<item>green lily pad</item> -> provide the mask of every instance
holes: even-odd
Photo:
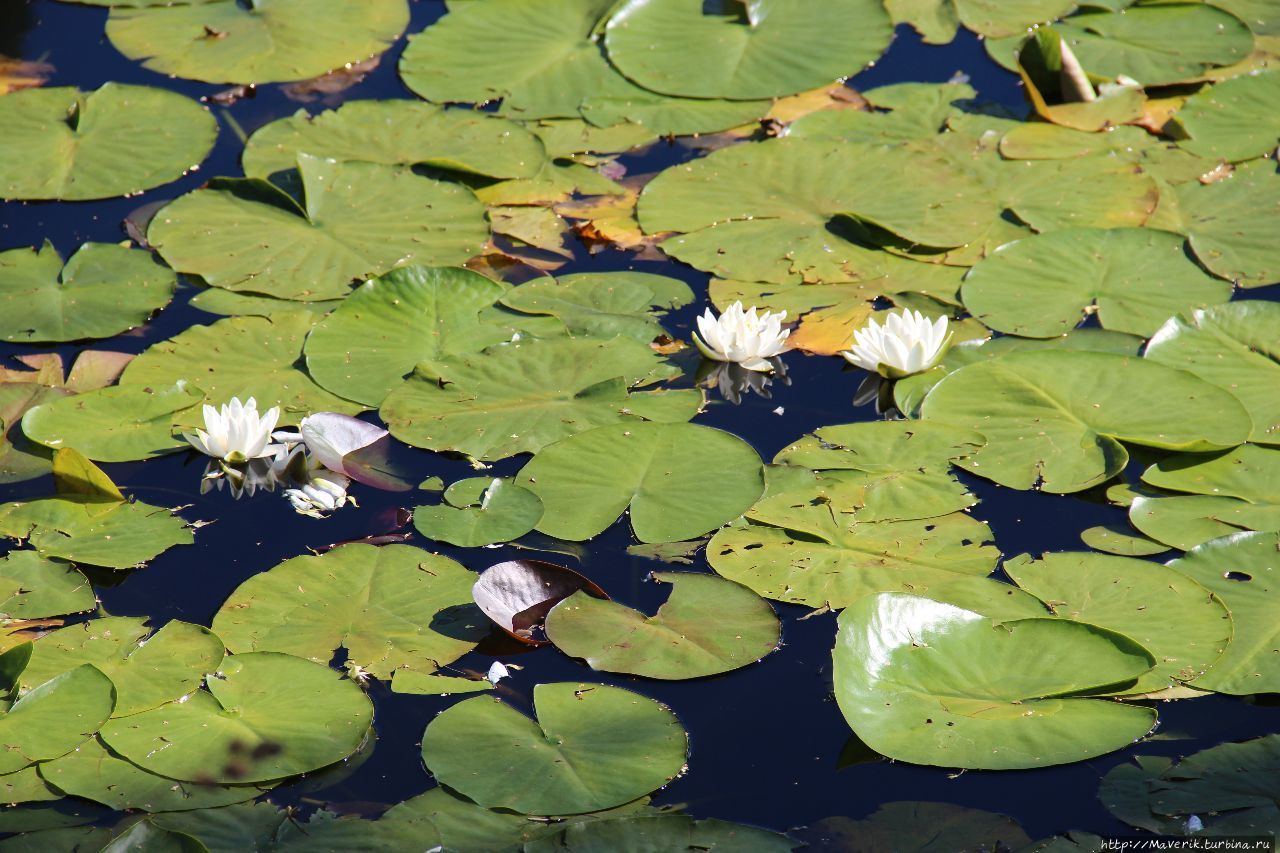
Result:
[[[93,500],[80,500],[67,497],[46,497],[24,502],[13,502],[0,505],[0,536],[27,540],[40,556],[107,568],[125,569],[138,567],[173,546],[190,544],[194,541],[191,528],[169,509],[135,501],[109,504]]]
[[[40,777],[66,794],[85,798],[119,810],[139,810],[151,813],[211,808],[250,800],[262,794],[264,789],[251,785],[223,786],[184,783],[148,772],[111,753],[98,738],[93,738],[60,758],[39,764]]]
[[[836,223],[846,218],[872,225],[913,243],[939,247],[959,246],[979,237],[998,213],[995,202],[980,184],[931,153],[909,147],[785,139],[729,146],[696,161],[664,172],[646,186],[638,205],[639,220],[647,233],[678,232],[663,243],[664,252],[722,277],[753,281],[793,282],[819,280],[848,281],[881,276],[880,254],[845,239]],[[906,187],[895,176],[911,173],[919,178]],[[849,170],[849,162],[860,162],[859,170]]]
[[[1168,568],[1144,560],[1089,553],[1049,553],[1034,561],[1028,554],[1004,562],[1004,570],[1019,586],[1046,602],[1055,615],[1094,625],[1131,637],[1151,652],[1157,661],[1155,667],[1121,692],[1126,695],[1152,693],[1195,680],[1211,667],[1231,639],[1232,622],[1226,608],[1200,584],[1173,576]]]
[[[199,404],[205,395],[180,383],[166,389],[132,386],[116,386],[58,399],[29,410],[22,418],[23,432],[27,437],[51,448],[73,447],[94,461],[112,462],[149,459],[189,447],[186,441],[173,435],[174,414]]]
[[[308,772],[341,760],[356,750],[369,732],[373,709],[370,701],[353,681],[344,681],[328,667],[285,654],[260,652],[229,656],[216,674],[206,678],[207,690],[192,692],[186,702],[175,702],[126,718],[112,720],[100,733],[109,748],[145,770],[182,781],[208,781],[222,784],[260,782]]]
[[[652,617],[609,600],[595,598],[580,591],[554,606],[546,617],[546,629],[549,640],[569,656],[585,659],[593,669],[663,679],[690,679],[727,672],[751,664],[776,650],[780,642],[780,624],[770,605],[747,588],[711,575],[686,572],[655,572],[652,579],[673,585],[669,598]]]
[[[47,449],[26,439],[20,428],[21,419],[25,412],[36,406],[67,396],[68,389],[25,382],[0,382],[0,483],[20,482],[49,474],[51,466],[50,455]]]
[[[1280,138],[1280,73],[1261,72],[1233,78],[1204,89],[1192,96],[1176,115],[1176,122],[1190,138],[1180,141],[1179,147],[1205,157],[1235,162],[1252,159],[1274,151]]]
[[[407,169],[372,163],[331,161],[299,153],[297,167],[303,203],[262,179],[217,179],[161,209],[148,227],[147,240],[176,271],[198,275],[210,285],[286,298],[312,301],[346,296],[353,280],[374,276],[406,264],[450,265],[479,254],[489,235],[482,205],[466,187],[416,175]]]
[[[732,520],[748,509],[764,490],[762,467],[754,449],[739,437],[707,427],[685,424],[636,422],[605,426],[572,436],[542,449],[523,469],[517,482],[539,495],[546,510],[537,530],[558,538],[576,541],[587,540],[610,527],[629,506],[632,529],[641,542],[686,541]]]
[[[230,0],[215,0],[190,5],[113,8],[106,25],[106,35],[120,52],[158,73],[210,82],[254,84],[312,78],[383,52],[397,39],[409,21],[409,10],[404,0],[373,0],[356,6],[337,0],[254,0],[247,5]]]
[[[618,137],[633,134],[636,126],[656,136],[683,136],[718,132],[751,124],[763,119],[774,103],[769,100],[725,100],[670,97],[638,89],[629,94],[600,97],[586,96],[578,110],[586,120],[602,129],[617,127],[630,128],[617,131]],[[636,147],[638,143],[622,148]]]
[[[834,657],[836,698],[848,723],[867,745],[888,757],[912,763],[980,769],[1022,769],[1078,761],[1122,748],[1148,733],[1156,722],[1155,710],[1093,698],[1073,698],[1070,694],[1111,689],[1146,674],[1155,660],[1130,639],[1092,625],[1051,618],[1022,619],[998,624],[974,612],[912,595],[884,593],[858,601],[841,613]]]
[[[0,774],[13,773],[36,762],[54,759],[66,754],[92,736],[111,715],[114,699],[112,682],[95,667],[85,664],[64,672],[34,688],[12,705],[0,718]]]
[[[168,303],[177,285],[173,272],[157,264],[149,253],[112,244],[86,243],[64,265],[57,251],[47,240],[41,250],[15,249],[0,254],[0,339],[21,343],[57,342],[109,337],[143,324]]]
[[[1189,182],[1175,188],[1177,204],[1182,216],[1184,230],[1198,259],[1212,272],[1245,288],[1258,287],[1280,282],[1280,260],[1274,250],[1274,224],[1280,212],[1280,177],[1272,160],[1260,160],[1238,166],[1229,179],[1205,185]]]
[[[507,291],[501,298],[502,304],[514,310],[530,314],[555,316],[564,322],[571,334],[609,338],[620,335],[648,343],[665,332],[655,316],[664,311],[682,307],[693,301],[693,294],[686,284],[677,279],[645,273],[616,272],[612,273],[580,273],[552,279],[534,280]]]
[[[554,834],[525,844],[526,853],[549,853],[554,850],[569,850],[587,853],[622,850],[686,851],[739,850],[755,853],[785,853],[800,846],[788,836],[751,826],[710,818],[699,820],[687,815],[670,813],[643,813],[604,819],[586,819],[553,826]]]
[[[407,669],[398,669],[393,675],[391,689],[393,693],[421,695],[447,695],[488,691],[494,689],[494,684],[484,679],[479,680],[462,677],[419,672]]]
[[[1230,612],[1234,630],[1231,642],[1215,665],[1191,685],[1197,688],[1236,695],[1280,691],[1280,624],[1274,619],[1280,587],[1276,579],[1276,552],[1280,542],[1280,534],[1273,532],[1241,532],[1199,545],[1184,556],[1169,563],[1168,567],[1192,578],[1219,598]]]
[[[178,179],[205,160],[218,134],[217,122],[208,110],[185,96],[157,88],[110,83],[88,94],[72,87],[36,88],[10,93],[0,104],[0,124],[7,129],[0,143],[0,198],[84,200],[106,198],[140,192]]]
[[[796,837],[818,850],[863,849],[893,849],[910,850],[914,853],[953,853],[958,850],[989,850],[1004,849],[1025,851],[1031,840],[1014,820],[1001,814],[946,803],[930,802],[890,802],[882,805],[871,815],[861,820],[839,817],[825,818],[795,833]]]
[[[878,0],[831,0],[819,6],[799,0],[757,0],[746,4],[727,2],[691,4],[675,0],[641,0],[624,5],[609,17],[604,34],[609,59],[625,76],[646,89],[684,97],[746,99],[779,97],[811,89],[854,74],[880,57],[892,39],[892,23]]]
[[[342,303],[343,299],[324,300],[309,302],[282,299],[248,292],[236,292],[217,287],[207,287],[191,298],[188,305],[201,311],[222,316],[249,316],[270,317],[277,313],[305,309],[321,315],[328,314]]]
[[[64,796],[61,792],[49,786],[39,775],[38,765],[31,765],[21,770],[0,776],[0,795],[5,803],[11,805],[19,803],[52,802],[62,800]],[[0,842],[0,851],[7,849],[4,844]]]
[[[943,131],[950,116],[960,111],[962,104],[976,97],[976,92],[969,84],[955,83],[938,84],[908,82],[874,88],[860,93],[874,110],[822,110],[800,117],[789,126],[788,137],[812,138],[864,143],[928,140]]]
[[[687,420],[695,414],[702,398],[694,391],[669,392],[666,400],[673,404],[657,415],[641,408],[649,392],[628,393],[630,387],[670,375],[675,370],[645,344],[629,339],[566,338],[545,340],[533,339],[492,347],[482,353],[419,363],[417,372],[385,398],[379,413],[394,436],[409,444],[433,450],[451,450],[484,460],[495,460],[526,452],[535,452],[560,439],[604,424],[641,422],[629,414]]]
[[[452,560],[411,546],[347,544],[319,556],[297,556],[247,580],[227,599],[213,619],[213,628],[233,652],[281,652],[327,664],[338,647],[346,648],[349,660],[380,678],[389,679],[393,670],[404,667],[431,672],[470,651],[489,629],[471,602],[471,586],[477,577]]]
[[[956,464],[974,473],[1013,488],[1065,493],[1084,490],[1119,473],[1129,456],[1119,441],[1172,450],[1207,450],[1232,447],[1247,440],[1249,416],[1231,395],[1185,372],[1163,367],[1153,372],[1154,361],[1074,350],[1018,353],[969,365],[949,374],[930,391],[921,408],[922,417],[974,429],[988,438],[988,444]],[[1173,423],[1166,415],[1171,410],[1181,413]]]
[[[1192,373],[1232,394],[1248,411],[1254,424],[1248,440],[1266,444],[1280,444],[1280,402],[1274,392],[1280,375],[1280,305],[1261,301],[1242,301],[1193,312],[1189,316],[1172,318],[1151,338],[1144,356],[1157,362]]]
[[[1001,196],[1008,208],[1023,222],[1039,233],[1070,228],[1130,228],[1144,225],[1156,209],[1159,199],[1159,185],[1137,165],[1109,157],[1084,157],[1079,159],[1030,161],[1005,164],[1002,170]]]
[[[535,177],[547,159],[539,138],[519,124],[497,116],[469,110],[451,110],[415,101],[393,100],[388,101],[350,101],[337,110],[311,115],[304,110],[260,128],[247,140],[243,157],[245,175],[264,178],[296,167],[298,153],[340,160],[354,160],[392,165],[421,165],[500,179]]]
[[[167,340],[158,342],[132,361],[120,379],[120,386],[171,387],[179,381],[197,382],[211,404],[222,404],[233,397],[257,399],[260,412],[280,405],[282,425],[297,423],[310,412],[327,411],[355,415],[365,408],[325,390],[299,367],[305,337],[319,319],[309,311],[280,312],[270,317],[229,317],[206,326],[196,325]],[[187,410],[178,420],[199,423],[195,410]]]
[[[114,682],[116,699],[113,717],[124,717],[146,711],[177,699],[198,688],[206,673],[214,671],[223,660],[225,650],[221,640],[204,627],[174,620],[152,633],[141,617],[104,617],[54,631],[35,642],[30,662],[20,678],[23,688],[32,688],[62,673],[86,663],[93,665]]]
[[[0,560],[0,619],[36,619],[90,611],[96,607],[96,599],[91,585],[84,575],[72,566],[62,562],[45,559],[34,551],[12,551]]]
[[[1114,555],[1135,557],[1159,554],[1169,550],[1169,546],[1159,541],[1140,535],[1116,525],[1101,525],[1082,530],[1080,538],[1085,545],[1095,550]]]
[[[1207,274],[1192,260],[1181,236],[1153,230],[1135,229],[1070,229],[1039,235],[1004,245],[972,268],[964,280],[962,299],[974,316],[992,329],[1019,336],[1045,338],[1062,335],[1095,311],[1103,328],[1144,336],[1151,336],[1173,314],[1231,300],[1232,285]]]
[[[562,815],[594,811],[626,803],[667,784],[682,771],[687,752],[687,736],[674,714],[664,706],[628,690],[599,684],[553,683],[536,685],[533,696],[537,722],[508,705],[480,696],[452,706],[433,720],[423,735],[423,756],[429,770],[439,781],[487,808],[502,808],[534,815]]]
[[[481,312],[493,305],[508,288],[467,269],[412,266],[394,270],[359,287],[309,333],[305,348],[308,372],[326,388],[349,399],[376,406],[422,361],[460,353],[477,352],[490,345],[510,339],[512,328]]]
[[[885,5],[895,24],[906,23],[911,25],[931,44],[944,44],[952,42],[959,24],[987,38],[999,38],[1024,34],[1035,25],[1055,20],[1073,10],[1077,4],[1072,0],[972,0],[886,0]]]
[[[1157,541],[1181,550],[1189,550],[1205,542],[1245,530],[1280,531],[1280,505],[1268,499],[1256,503],[1235,498],[1210,495],[1177,495],[1160,493],[1152,496],[1138,496],[1133,499],[1129,512],[1129,520],[1139,531]]]
[[[477,547],[515,540],[533,530],[543,515],[542,503],[536,494],[505,479],[478,477],[455,482],[443,493],[444,503],[416,507],[414,514],[414,526],[422,534],[432,539],[464,547]]]

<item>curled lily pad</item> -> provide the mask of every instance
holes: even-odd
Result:
[[[667,784],[682,771],[687,752],[687,736],[673,712],[658,703],[625,689],[598,684],[554,683],[536,685],[533,698],[536,722],[505,703],[479,696],[452,706],[433,720],[423,736],[423,756],[428,768],[438,780],[483,806],[539,815],[575,814],[622,805]],[[513,745],[522,757],[516,765],[510,761]]]
[[[112,244],[86,243],[64,265],[55,248],[47,241],[40,250],[14,249],[0,254],[0,338],[10,342],[27,343],[50,342],[109,337],[142,324],[169,302],[177,283],[173,272],[156,263],[149,253]]]
[[[594,598],[608,599],[607,594],[590,579],[565,567],[539,560],[517,560],[496,564],[483,571],[471,590],[476,605],[506,633],[518,640],[531,645],[542,645],[548,642],[534,631],[540,629],[547,614],[555,605],[581,590]]]
[[[167,389],[133,386],[115,386],[53,401],[30,410],[22,418],[23,431],[26,436],[51,448],[74,447],[91,459],[107,462],[148,459],[188,447],[187,441],[173,435],[175,414],[198,404],[205,398],[203,393],[179,383]]]
[[[0,122],[7,130],[0,144],[0,198],[81,200],[105,198],[133,193],[174,181],[201,163],[212,148],[217,134],[217,122],[206,108],[183,96],[157,88],[110,83],[89,94],[70,87],[29,89],[6,96],[0,104]]]
[[[31,551],[12,551],[0,560],[0,619],[34,619],[90,611],[96,606],[96,599],[91,585],[84,575],[70,565],[59,561],[45,559]]]
[[[463,547],[478,547],[517,539],[535,528],[543,513],[542,504],[536,494],[506,479],[481,477],[462,480],[454,483],[443,494],[444,503],[417,507],[414,513],[414,526],[425,536]]]
[[[593,669],[665,679],[687,679],[722,673],[753,663],[776,650],[780,641],[780,625],[769,604],[748,589],[712,575],[684,572],[657,572],[651,577],[658,582],[673,584],[670,597],[653,616],[579,592],[556,605],[546,616],[546,629],[549,640],[569,656],[585,659]]]
[[[1148,733],[1157,719],[1153,709],[1070,695],[1105,690],[1131,682],[1151,669],[1153,657],[1131,639],[1091,625],[1050,618],[1034,618],[997,623],[975,612],[912,595],[884,593],[859,600],[843,612],[834,655],[836,698],[851,728],[872,748],[892,758],[922,764],[987,769],[1017,769],[1069,763],[1120,749]]]
[[[212,82],[253,84],[311,78],[382,52],[396,40],[409,21],[409,10],[404,0],[370,0],[355,7],[340,0],[259,0],[244,5],[233,0],[212,0],[189,5],[146,6],[142,8],[114,8],[107,22],[106,35],[120,52],[159,73]]]
[[[225,783],[246,783],[270,780],[303,773],[334,763],[354,752],[367,735],[372,718],[372,705],[354,681],[343,681],[329,667],[285,654],[258,652],[231,656],[206,681],[207,690],[194,691],[185,702],[173,702],[133,716],[112,721],[100,733],[109,748],[145,770],[182,781]]]
[[[458,264],[480,253],[489,233],[482,205],[466,187],[416,175],[408,169],[374,163],[334,161],[298,153],[296,177],[302,189],[300,200],[260,178],[218,179],[159,210],[148,229],[147,240],[176,271],[199,275],[209,285],[291,299],[312,301],[346,296],[353,281],[411,263]]]
[[[474,575],[452,560],[407,545],[346,544],[318,556],[295,557],[246,581],[227,599],[213,619],[213,628],[233,652],[281,652],[327,664],[339,647],[346,648],[349,660],[380,678],[390,678],[392,671],[404,667],[430,672],[470,651],[487,630],[469,600]]]
[[[0,715],[0,774],[12,773],[37,762],[58,758],[90,738],[111,715],[115,697],[111,680],[92,665],[84,664],[68,670],[36,686]]]

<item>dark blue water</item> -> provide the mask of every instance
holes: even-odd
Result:
[[[549,647],[532,651],[495,637],[454,667],[483,672],[494,658],[525,667],[498,692],[525,708],[535,682],[586,680],[626,686],[672,706],[691,734],[690,772],[654,797],[658,804],[686,804],[689,813],[785,829],[835,815],[862,817],[895,800],[941,801],[1002,812],[1018,820],[1033,839],[1078,828],[1102,834],[1126,831],[1095,799],[1100,777],[1133,754],[1185,755],[1226,740],[1240,740],[1280,729],[1277,704],[1219,697],[1160,704],[1162,739],[1080,764],[1032,771],[962,773],[884,761],[854,740],[832,697],[830,652],[836,624],[832,613],[803,620],[805,608],[775,604],[784,621],[784,647],[761,663],[724,676],[672,684],[594,672]],[[197,494],[204,460],[179,454],[151,461],[104,466],[116,482],[147,503],[187,507],[182,517],[215,522],[199,530],[195,546],[173,549],[139,572],[91,572],[106,614],[150,617],[156,628],[172,618],[208,624],[225,598],[244,580],[306,550],[393,530],[398,508],[412,508],[416,497],[356,488],[361,505],[320,521],[297,516],[278,495],[234,502],[226,493]],[[66,257],[83,242],[124,240],[123,219],[142,205],[178,197],[217,175],[237,175],[243,134],[299,109],[277,86],[267,86],[228,107],[213,106],[223,127],[218,146],[197,173],[134,198],[85,203],[0,203],[0,250],[52,241]],[[0,53],[53,63],[50,84],[96,88],[107,80],[162,86],[197,98],[225,87],[165,78],[121,57],[102,35],[107,10],[43,0],[0,0]],[[790,384],[775,383],[771,399],[747,396],[739,406],[714,403],[698,422],[735,432],[750,441],[766,461],[795,438],[822,425],[878,418],[873,407],[851,405],[863,375],[837,359],[787,354]],[[418,747],[427,722],[458,699],[392,695],[384,684],[372,683],[378,741],[370,758],[348,777],[320,790],[277,789],[273,802],[369,813],[432,787]],[[1125,524],[1125,512],[1094,497],[1014,492],[963,475],[982,500],[973,515],[989,523],[1004,554],[1082,549],[1079,532],[1097,524]],[[1017,79],[988,61],[979,40],[963,35],[946,47],[927,46],[903,27],[886,57],[851,82],[861,88],[906,81],[942,82],[965,73],[984,99],[1023,108]],[[475,571],[511,558],[538,556],[567,563],[589,575],[620,602],[653,612],[670,588],[645,581],[648,572],[671,567],[626,554],[631,534],[620,524],[583,547],[581,560],[515,548],[442,550]],[[185,304],[196,291],[188,285],[150,325],[126,336],[86,345],[27,347],[0,344],[0,359],[31,352],[58,351],[68,363],[86,347],[137,352],[188,327],[218,319]],[[629,269],[679,276],[703,294],[708,276],[676,263],[638,263],[622,252],[582,253],[563,272]],[[413,97],[394,74],[403,39],[366,80],[341,95],[345,99]],[[407,448],[402,455],[413,482],[434,474],[448,483],[475,473],[466,462]],[[656,146],[641,159],[622,160],[636,171],[650,171],[690,155],[681,147]],[[0,501],[46,494],[53,488],[47,479],[0,487]],[[412,33],[442,14],[441,2],[414,0]],[[697,305],[668,317],[670,333],[687,340]],[[496,475],[514,473],[524,460],[508,460],[495,466]],[[338,103],[306,104],[313,112]],[[708,570],[700,560],[686,569]]]

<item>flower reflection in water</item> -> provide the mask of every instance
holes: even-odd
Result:
[[[698,377],[699,383],[708,388],[714,387],[723,399],[735,405],[741,404],[743,395],[754,393],[765,399],[772,399],[771,387],[775,379],[785,386],[790,384],[785,364],[780,357],[773,357],[767,361],[770,366],[766,369],[748,369],[735,362],[704,361]]]

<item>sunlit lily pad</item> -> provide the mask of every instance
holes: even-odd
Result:
[[[878,58],[892,39],[892,24],[878,0],[829,0],[819,6],[800,0],[759,0],[745,5],[731,2],[692,4],[676,0],[634,0],[612,12],[606,27],[605,43],[610,61],[634,82],[649,90],[688,97],[744,99],[777,97],[807,90],[851,75]]]
[[[1079,491],[1102,482],[1122,470],[1129,456],[1120,441],[1173,450],[1208,450],[1232,447],[1247,440],[1250,423],[1247,412],[1229,394],[1187,373],[1157,365],[1153,361],[1090,352],[1050,351],[1014,354],[967,366],[950,374],[930,391],[921,408],[921,416],[977,430],[989,440],[985,446],[957,463],[972,472],[1010,487],[1063,493]],[[1165,413],[1178,410],[1179,417],[1171,422]]]
[[[477,577],[450,559],[409,546],[349,544],[317,556],[298,556],[247,580],[227,599],[213,619],[213,628],[233,652],[282,652],[328,664],[338,647],[346,648],[349,659],[380,678],[390,678],[392,671],[403,666],[431,673],[471,650],[489,628],[471,602],[471,586]]]
[[[1261,160],[1239,166],[1229,178],[1204,186],[1195,181],[1176,187],[1177,204],[1183,220],[1181,228],[1188,235],[1196,256],[1211,271],[1246,288],[1280,282],[1280,259],[1274,249],[1275,224],[1280,213],[1280,180],[1274,160]]]
[[[90,738],[111,715],[114,699],[111,681],[92,665],[80,665],[40,684],[14,703],[0,718],[0,775],[15,772],[36,762],[58,758]]]
[[[503,702],[480,696],[452,706],[433,720],[423,736],[423,753],[428,769],[441,782],[486,807],[509,809],[527,814],[558,815],[594,811],[627,803],[668,783],[681,772],[687,752],[687,736],[674,714],[666,707],[628,690],[599,684],[555,683],[536,685],[533,698],[537,722]]]
[[[523,469],[517,482],[539,495],[546,510],[537,530],[558,538],[577,541],[589,539],[610,527],[629,506],[632,530],[641,542],[686,541],[732,520],[750,507],[763,491],[763,474],[758,455],[748,443],[730,433],[691,424],[638,422],[606,426],[573,436],[542,449]]]
[[[200,164],[212,148],[218,129],[212,114],[198,103],[176,93],[156,88],[110,83],[88,94],[71,87],[27,89],[0,99],[0,125],[5,127],[4,139],[0,139],[0,198],[86,200],[134,193],[174,181]]]
[[[539,497],[527,489],[502,479],[479,477],[454,482],[444,493],[442,503],[418,507],[414,512],[414,524],[417,530],[430,538],[463,547],[478,547],[517,539],[533,530],[544,513]]]
[[[173,424],[176,413],[195,406],[204,399],[203,392],[176,384],[167,389],[133,386],[115,386],[52,401],[30,410],[22,417],[23,431],[26,436],[51,448],[73,447],[92,460],[107,462],[149,459],[190,446],[183,438],[174,436]]]
[[[249,316],[270,317],[279,312],[286,312],[304,309],[323,315],[335,309],[344,300],[336,299],[313,301],[288,300],[249,292],[239,292],[217,287],[206,287],[189,300],[188,305],[201,311],[222,316]]]
[[[100,732],[108,747],[145,770],[179,780],[225,783],[251,783],[304,773],[331,764],[353,753],[365,738],[372,719],[372,705],[354,681],[344,681],[327,666],[279,653],[248,653],[225,659],[217,674],[206,678],[207,690],[193,691],[186,702],[175,702],[127,718],[115,719]]]
[[[655,314],[681,307],[693,301],[693,294],[685,284],[677,279],[645,273],[583,273],[527,282],[505,293],[500,301],[508,307],[526,313],[551,315],[559,318],[573,334],[607,338],[620,335],[647,342],[665,333]]]
[[[1255,158],[1276,150],[1280,134],[1280,73],[1263,72],[1227,80],[1194,94],[1176,114],[1176,121],[1190,138],[1179,143],[1180,147],[1205,157],[1220,158],[1233,162]]]
[[[1280,546],[1280,534],[1272,532],[1242,532],[1201,544],[1167,566],[1194,579],[1219,598],[1230,612],[1234,629],[1231,642],[1215,665],[1191,685],[1203,689],[1238,695],[1280,691],[1280,625],[1275,618],[1277,603],[1280,598],[1280,585],[1277,581],[1277,550]]]
[[[652,134],[662,136],[682,136],[717,132],[752,124],[760,120],[769,112],[773,102],[769,100],[726,100],[671,97],[638,89],[629,94],[601,97],[586,96],[579,110],[586,120],[604,129],[614,127],[639,127]],[[632,131],[618,131],[619,135]]]
[[[230,0],[214,0],[195,4],[113,9],[106,26],[107,37],[120,52],[159,73],[211,82],[252,84],[311,78],[384,51],[400,35],[410,18],[405,0],[369,0],[355,6],[340,0],[255,0],[249,5]]]
[[[69,497],[46,497],[24,502],[13,502],[0,505],[0,535],[28,540],[37,553],[46,558],[59,558],[89,565],[120,569],[135,568],[173,546],[193,543],[192,530],[169,509],[138,502],[106,504],[91,500],[80,500]]]
[[[351,101],[339,109],[310,116],[305,110],[267,125],[255,132],[246,143],[243,159],[246,176],[265,177],[295,168],[299,152],[339,160],[354,160],[392,165],[424,164],[436,168],[498,178],[528,178],[537,174],[547,158],[540,140],[519,124],[487,113],[467,110],[449,110],[413,100]]]
[[[1270,499],[1251,501],[1216,495],[1183,495],[1167,493],[1158,493],[1150,496],[1142,495],[1134,497],[1129,510],[1129,520],[1139,531],[1157,541],[1178,549],[1187,550],[1214,539],[1247,530],[1280,531],[1280,505]]]
[[[974,612],[913,595],[886,593],[863,599],[842,612],[834,656],[836,697],[848,723],[868,746],[894,759],[923,764],[981,769],[1018,769],[1074,762],[1122,748],[1148,733],[1156,722],[1155,710],[1093,698],[1071,698],[1069,694],[1107,690],[1143,676],[1154,662],[1150,654],[1130,639],[1095,626],[1051,618],[1024,619],[998,624]]]
[[[1080,537],[1084,544],[1093,549],[1104,553],[1131,557],[1148,556],[1163,553],[1169,550],[1168,545],[1137,533],[1125,526],[1117,525],[1099,525],[1082,531]]]
[[[12,551],[0,560],[0,619],[35,619],[89,611],[96,607],[96,599],[91,585],[84,575],[67,563],[45,559],[31,551]]]
[[[177,284],[173,272],[156,263],[150,253],[111,244],[85,243],[64,265],[55,248],[47,241],[40,250],[16,249],[0,253],[0,338],[10,342],[33,343],[110,337],[146,322],[152,315],[167,304]]]
[[[1172,575],[1168,568],[1143,560],[1089,553],[1049,553],[1034,561],[1027,554],[1004,562],[1004,569],[1021,587],[1046,602],[1057,616],[1106,628],[1138,641],[1156,657],[1155,667],[1121,692],[1128,694],[1152,693],[1195,680],[1213,665],[1227,645],[1232,635],[1232,620],[1223,604],[1198,583]]]
[[[419,695],[452,695],[456,694],[488,691],[493,689],[494,685],[486,679],[471,679],[463,677],[420,672],[407,669],[395,670],[391,686],[392,692]]]
[[[217,179],[160,210],[147,228],[148,241],[175,270],[198,275],[210,285],[308,301],[345,296],[353,282],[412,262],[445,265],[462,262],[479,253],[489,234],[482,205],[466,187],[415,175],[406,169],[372,163],[331,161],[299,153],[296,167],[302,188],[302,203],[263,179]]]
[[[1153,334],[1172,314],[1230,300],[1232,285],[1205,273],[1191,258],[1182,236],[1148,229],[1073,229],[1052,232],[1004,245],[974,267],[965,278],[962,293],[965,305],[977,319],[995,330],[1026,337],[1055,337],[1072,329],[1086,316],[1095,312],[1103,328],[1145,336]]]
[[[959,24],[990,39],[1024,34],[1035,25],[1053,20],[1073,10],[1077,4],[1072,0],[886,0],[885,5],[896,23],[910,23],[930,44],[944,44],[952,42]]]
[[[778,649],[781,627],[769,604],[746,588],[712,575],[686,572],[658,572],[651,575],[655,581],[673,584],[669,598],[652,617],[614,602],[578,592],[553,607],[546,619],[547,637],[567,655],[584,659],[595,670],[630,673],[659,679],[689,679],[731,671],[754,662]]]
[[[34,383],[0,382],[0,483],[20,482],[48,474],[50,470],[50,457],[47,449],[25,438],[20,428],[21,420],[26,411],[46,402],[51,402],[67,395],[67,389]]]

